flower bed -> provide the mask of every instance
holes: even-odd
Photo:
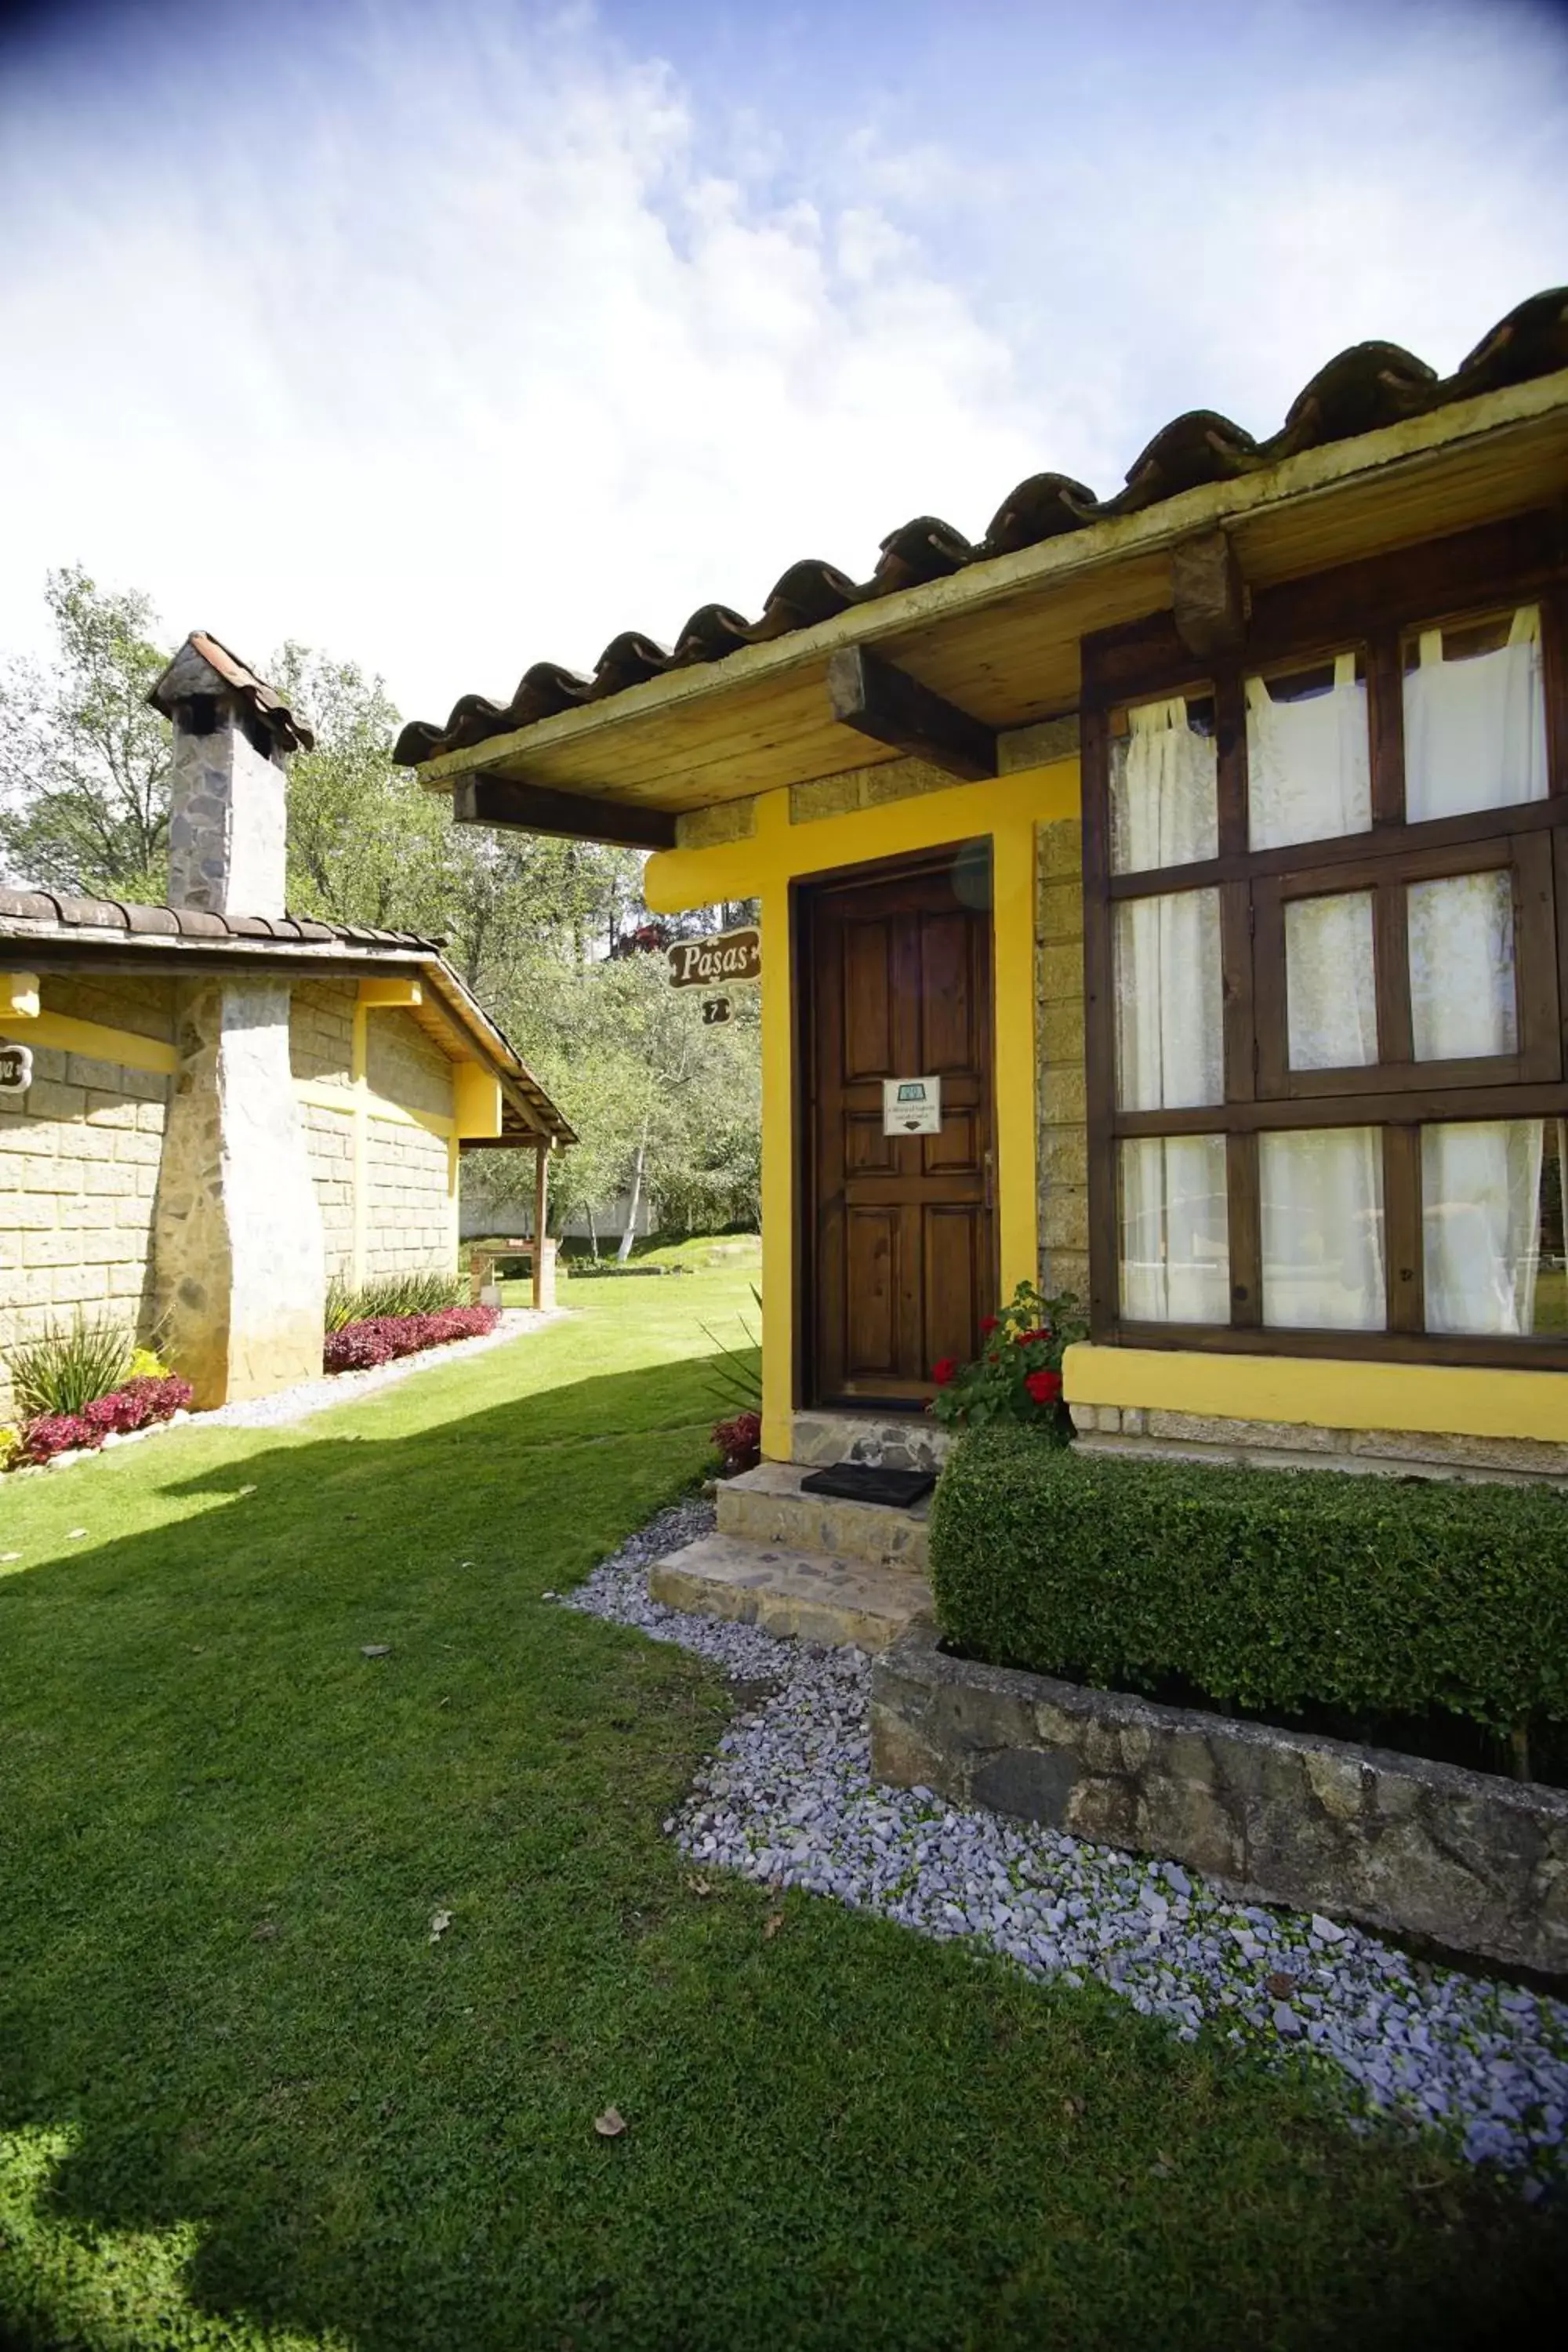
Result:
[[[434,1347],[489,1335],[500,1321],[500,1309],[486,1306],[453,1307],[430,1313],[373,1318],[346,1325],[327,1336],[323,1349],[323,1370],[330,1373],[369,1369]]]
[[[176,1412],[189,1409],[193,1393],[189,1383],[174,1375],[134,1378],[117,1390],[85,1405],[80,1412],[40,1414],[24,1425],[19,1435],[12,1466],[39,1466],[64,1454],[98,1450],[109,1435],[124,1436],[172,1419]]]

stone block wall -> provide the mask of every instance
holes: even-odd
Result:
[[[0,1098],[0,1422],[8,1417],[12,1397],[4,1361],[11,1347],[78,1313],[114,1312],[146,1335],[151,1318],[153,1212],[171,1080],[53,1047],[36,1046],[33,1084],[25,1097]],[[42,1009],[172,1043],[174,1033],[173,983],[129,979],[108,983],[43,977]]]
[[[342,1087],[345,1105],[342,1113],[310,1103],[301,1105],[301,1120],[322,1223],[326,1279],[352,1276],[353,1241],[353,1161],[352,1101],[353,1027],[358,984],[347,980],[298,981],[293,988],[290,1011],[290,1056],[293,1076]]]
[[[1322,1468],[1384,1475],[1568,1484],[1568,1444],[1531,1439],[1476,1437],[1456,1433],[1388,1430],[1356,1430],[1194,1414],[1158,1408],[1075,1404],[1071,1409],[1078,1446],[1084,1452],[1146,1458],[1170,1458],[1268,1468]]]
[[[1071,1290],[1087,1301],[1089,1287],[1089,1231],[1084,1014],[1081,823],[1074,817],[1039,825],[1037,836],[1036,1003],[1037,1143],[1040,1283],[1047,1292]]]
[[[447,1190],[448,1149],[445,1140],[422,1129],[372,1118],[368,1131],[369,1220],[366,1235],[366,1275],[371,1277],[400,1272],[431,1270],[450,1274],[456,1270],[456,1229]]]

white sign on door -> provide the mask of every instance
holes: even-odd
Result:
[[[912,1078],[895,1078],[883,1081],[883,1129],[886,1136],[937,1134],[942,1130],[941,1097],[942,1083],[940,1076],[926,1076]]]

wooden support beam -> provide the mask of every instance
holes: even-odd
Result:
[[[1239,651],[1244,644],[1250,603],[1229,534],[1217,530],[1177,544],[1171,551],[1173,614],[1177,633],[1187,650],[1203,661]]]
[[[452,792],[454,821],[622,846],[657,850],[675,847],[677,820],[672,813],[625,803],[585,797],[500,777],[461,778]]]
[[[839,723],[969,782],[993,778],[998,773],[997,730],[966,713],[878,656],[858,646],[835,652],[828,664],[827,683],[833,715]]]
[[[544,1248],[548,1207],[549,1148],[547,1139],[542,1138],[537,1149],[533,1226],[533,1247],[531,1266],[532,1305],[537,1312],[544,1304]]]
[[[367,978],[361,981],[358,992],[358,1003],[368,1009],[411,1009],[423,1004],[423,989],[418,980],[400,978]]]

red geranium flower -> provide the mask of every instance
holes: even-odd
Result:
[[[931,1377],[937,1387],[944,1387],[952,1382],[958,1370],[956,1359],[943,1358],[932,1365]]]
[[[983,1336],[988,1336],[999,1328],[999,1318],[994,1316],[986,1316],[980,1320],[979,1330]]]
[[[1043,1406],[1059,1400],[1062,1389],[1062,1375],[1058,1371],[1043,1370],[1026,1375],[1025,1385],[1029,1394],[1037,1403]]]
[[[1034,1343],[1049,1341],[1053,1335],[1048,1326],[1019,1333],[1015,1343],[1020,1346],[1026,1346]]]

